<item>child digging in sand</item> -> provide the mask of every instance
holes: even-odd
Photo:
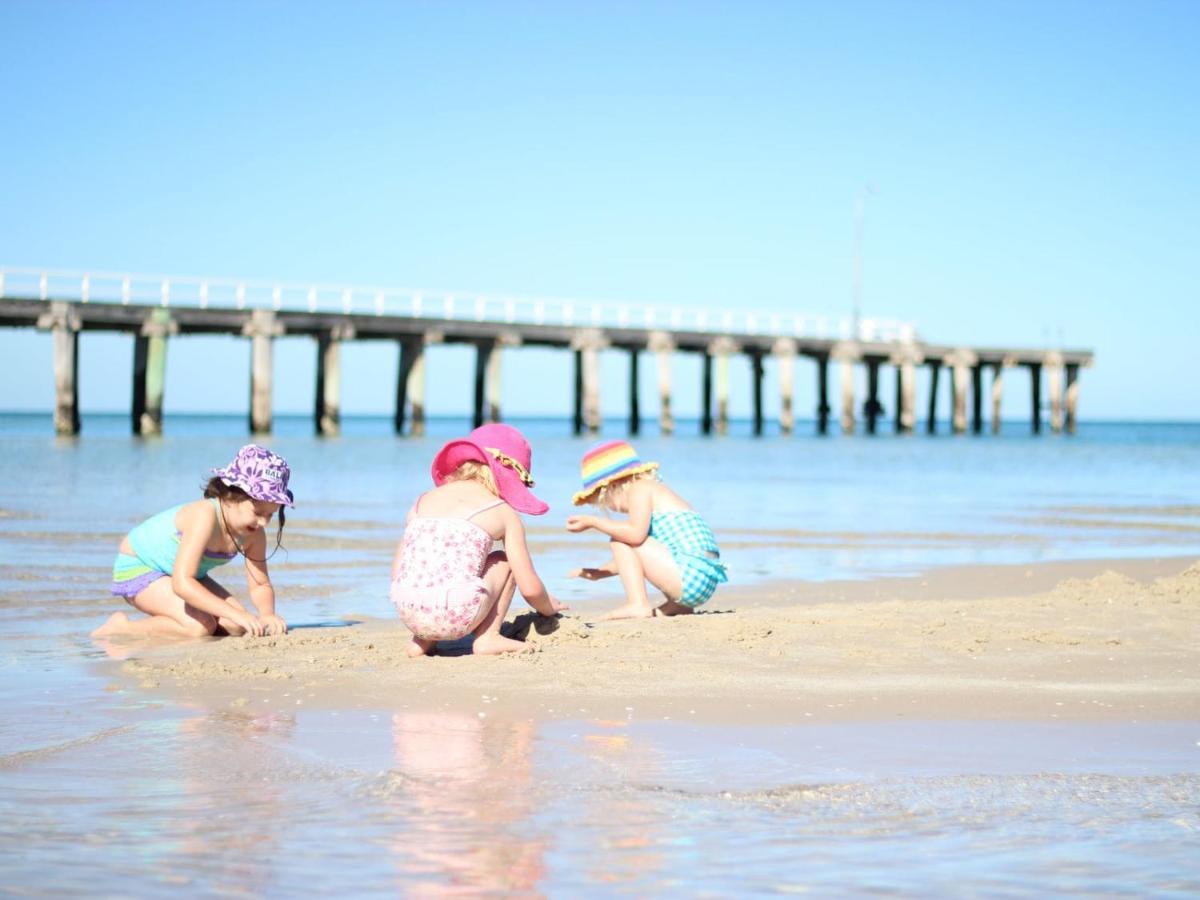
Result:
[[[728,580],[713,534],[706,522],[683,498],[656,477],[657,462],[641,462],[631,444],[616,440],[597,444],[586,453],[581,463],[583,490],[573,496],[574,505],[593,504],[610,511],[628,514],[628,519],[623,521],[588,515],[569,516],[566,530],[577,533],[593,528],[609,536],[612,558],[600,567],[577,569],[570,575],[594,580],[619,574],[628,602],[604,615],[604,619],[633,618],[689,614],[712,597],[718,584]],[[667,600],[654,608],[647,594],[646,582],[661,590]]]
[[[531,561],[519,512],[542,516],[549,507],[532,494],[531,447],[518,430],[503,424],[488,424],[474,430],[466,438],[450,441],[438,452],[431,467],[435,488],[419,496],[408,514],[404,536],[397,549],[392,568],[391,598],[413,638],[407,652],[412,657],[430,654],[439,640],[451,640],[473,635],[474,654],[495,654],[533,649],[526,644],[503,636],[499,630],[517,588],[534,611],[550,617],[565,607],[548,594]],[[504,551],[492,551],[493,541],[503,541]]]
[[[287,487],[291,471],[283,457],[252,443],[241,448],[229,466],[213,470],[201,499],[172,507],[139,524],[122,540],[114,566],[112,591],[149,618],[132,620],[123,612],[117,612],[92,635],[97,638],[121,634],[196,637],[217,633],[262,635],[284,633],[288,625],[275,613],[275,596],[267,569],[266,528],[277,512],[279,519],[276,543],[278,548],[285,518],[283,506],[293,506],[293,494]],[[207,573],[230,561],[240,553],[244,557],[249,598],[259,615],[255,616]]]

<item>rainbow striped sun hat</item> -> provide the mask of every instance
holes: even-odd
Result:
[[[659,467],[658,462],[642,462],[633,447],[627,442],[619,440],[612,440],[596,444],[585,453],[581,463],[581,471],[583,490],[573,495],[573,504],[578,505],[590,502],[601,488],[621,478],[652,471]]]

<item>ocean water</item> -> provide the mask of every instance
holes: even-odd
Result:
[[[86,637],[118,604],[106,595],[112,557],[122,533],[150,513],[196,496],[206,474],[248,440],[243,417],[169,416],[162,439],[132,439],[124,416],[85,416],[80,438],[55,439],[47,416],[0,416],[5,478],[0,483],[0,891],[19,893],[154,895],[179,888],[195,894],[414,893],[719,896],[750,893],[1028,894],[1049,891],[1193,896],[1199,889],[1200,723],[853,723],[771,728],[731,728],[651,721],[520,720],[480,717],[476,708],[436,713],[204,708],[142,692],[116,678],[118,664]],[[742,421],[724,438],[703,438],[685,421],[670,439],[652,433],[635,441],[642,457],[661,461],[663,478],[710,518],[735,581],[866,579],[946,566],[1070,559],[1200,554],[1200,424],[1083,423],[1078,434],[1031,436],[1015,425],[999,436],[815,437],[802,423],[796,436],[753,439]],[[297,504],[271,565],[282,612],[294,626],[336,623],[347,614],[388,616],[386,574],[405,510],[427,483],[429,462],[442,441],[470,429],[465,420],[434,419],[428,437],[396,439],[386,418],[348,418],[341,438],[316,439],[308,417],[279,417],[270,445],[291,461]],[[571,437],[563,420],[516,421],[532,439],[537,491],[553,508],[528,524],[535,562],[551,589],[584,612],[615,602],[614,589],[565,579],[569,568],[603,560],[602,543],[562,531],[586,439]],[[604,436],[623,436],[620,422],[610,422]]]

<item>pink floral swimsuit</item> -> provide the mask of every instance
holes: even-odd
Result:
[[[482,578],[493,543],[491,535],[471,519],[480,513],[503,504],[504,500],[497,500],[476,510],[466,517],[425,517],[417,514],[419,498],[407,517],[397,570],[391,585],[391,598],[403,622],[416,637],[428,640],[453,640],[469,634],[487,614],[488,589]]]

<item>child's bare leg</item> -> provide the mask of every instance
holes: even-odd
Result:
[[[505,554],[498,551],[490,554],[482,576],[488,589],[490,599],[483,602],[491,605],[472,633],[475,637],[472,653],[479,655],[489,655],[510,652],[527,652],[533,649],[530,645],[500,635],[500,627],[510,607],[516,588],[515,580]]]
[[[104,625],[92,633],[96,638],[122,634],[138,636],[202,637],[212,634],[218,624],[214,617],[187,604],[173,592],[169,578],[163,577],[154,581],[130,601],[134,607],[147,615],[146,619],[129,619],[124,612],[114,613]]]
[[[646,573],[641,559],[632,546],[613,540],[611,544],[612,553],[627,600],[625,604],[602,615],[600,619],[604,620],[630,618],[648,618],[654,614],[646,589]]]

